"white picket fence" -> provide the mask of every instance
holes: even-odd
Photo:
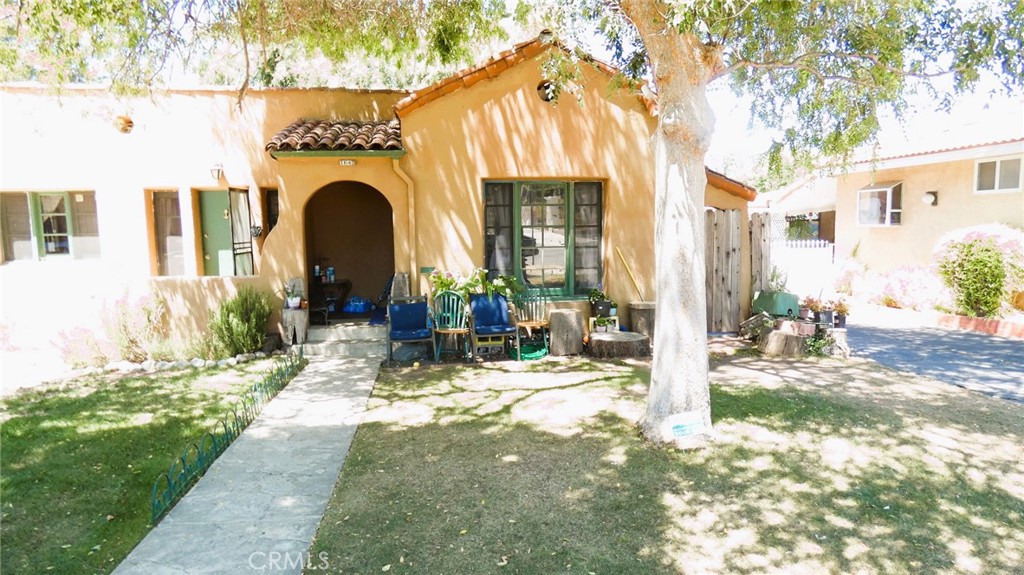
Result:
[[[805,239],[803,240],[786,240],[782,242],[785,248],[790,249],[833,249],[833,244],[827,240],[817,239]]]
[[[834,288],[835,279],[834,252],[834,244],[825,240],[789,240],[774,242],[771,248],[772,265],[787,274],[787,285],[788,291],[802,295],[816,295],[822,292],[831,292]]]

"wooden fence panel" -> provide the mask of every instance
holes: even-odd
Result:
[[[772,220],[771,213],[753,213],[750,218],[752,291],[755,293],[767,289],[772,268],[771,246],[772,230],[771,224]]]
[[[708,210],[706,214],[705,222],[706,230],[706,250],[707,328],[709,332],[734,332],[739,330],[740,292],[740,234],[741,226],[739,210]]]

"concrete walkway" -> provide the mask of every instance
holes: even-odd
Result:
[[[116,575],[180,575],[254,573],[299,574],[304,565],[318,566],[322,561],[306,553],[328,502],[377,375],[379,359],[313,358],[310,362],[212,466],[204,476],[112,573]]]
[[[1008,400],[1024,402],[1024,340],[934,327],[927,314],[881,308],[869,308],[850,316],[848,323],[848,339],[855,356],[866,357],[892,368],[930,377],[943,382]]]

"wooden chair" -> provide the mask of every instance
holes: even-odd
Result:
[[[475,350],[481,337],[505,336],[502,340],[506,342],[508,337],[514,337],[516,348],[516,359],[521,361],[521,351],[519,333],[514,306],[510,306],[504,295],[496,294],[489,296],[485,294],[470,294],[471,319],[470,324],[471,343]]]
[[[458,338],[462,336],[464,353],[467,362],[472,361],[473,356],[470,344],[470,332],[468,324],[468,306],[465,300],[459,293],[447,290],[436,293],[433,298],[434,336],[441,341],[435,344],[435,361],[439,362],[442,354],[446,351],[459,351],[457,347]],[[447,349],[443,345],[446,338],[456,339],[456,347]]]
[[[517,323],[518,327],[527,331],[527,337],[533,338],[533,330],[539,330],[542,336],[544,353],[548,352],[548,341],[549,321],[547,309],[548,300],[545,296],[537,293],[524,293],[516,296],[515,301]]]

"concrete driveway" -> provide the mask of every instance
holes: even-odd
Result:
[[[848,337],[854,355],[871,359],[889,367],[930,377],[943,382],[977,391],[996,397],[1024,403],[1024,340],[1006,338],[977,333],[932,327],[925,314],[880,308],[849,316]]]

